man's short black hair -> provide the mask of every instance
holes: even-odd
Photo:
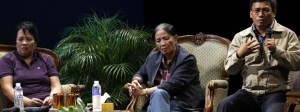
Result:
[[[272,10],[276,10],[277,8],[277,1],[275,0],[250,0],[250,10],[252,7],[253,3],[258,2],[266,2],[264,1],[269,2],[271,3],[271,6]]]

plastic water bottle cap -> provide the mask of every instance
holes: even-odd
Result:
[[[95,84],[99,84],[99,81],[94,81]]]
[[[16,86],[21,86],[21,84],[20,83],[16,83]]]

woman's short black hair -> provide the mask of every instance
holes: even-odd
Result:
[[[33,22],[27,21],[23,21],[25,22],[21,22],[21,23],[17,25],[16,32],[18,32],[20,30],[24,31],[22,32],[28,31],[34,38],[36,43],[38,44],[39,40],[38,35],[38,31],[36,26]]]

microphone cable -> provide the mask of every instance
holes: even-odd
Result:
[[[266,95],[267,91],[268,87],[267,89],[267,85],[269,78],[270,73],[271,75],[271,52],[272,51],[268,50],[268,58],[267,56],[268,60],[268,65],[267,69],[268,69],[266,82],[265,83],[265,90],[264,97]]]
[[[268,64],[267,70],[268,69],[266,82],[265,83],[265,89],[264,98],[267,92],[267,88],[268,90],[267,86],[269,85],[267,85],[269,78],[270,73],[271,75],[271,58],[272,60],[271,52],[270,47],[267,52],[269,53],[265,54],[268,56],[266,56]],[[272,30],[273,29],[269,28],[266,30],[266,34],[265,39],[270,38],[271,38]]]

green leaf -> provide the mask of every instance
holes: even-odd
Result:
[[[68,108],[67,108],[63,106],[64,107],[61,107],[57,110],[60,110],[64,112],[68,112]]]
[[[70,106],[68,109],[68,112],[76,112],[76,108],[75,110],[74,106]]]
[[[77,102],[77,106],[78,112],[85,112],[85,105],[81,98],[79,96],[76,100]]]

